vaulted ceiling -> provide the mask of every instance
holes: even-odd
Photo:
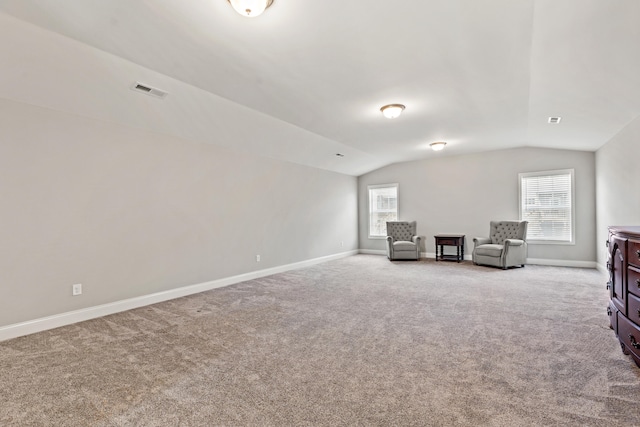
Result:
[[[546,147],[595,151],[640,114],[640,0],[408,0],[386,1],[356,0],[276,0],[263,15],[252,19],[238,16],[226,0],[0,0],[0,98],[118,123],[357,176],[395,162],[523,146]],[[378,109],[389,102],[407,105],[402,117],[386,120]],[[164,99],[146,96],[129,89],[137,82],[169,92]],[[449,143],[443,152],[431,152],[428,144],[442,140]],[[556,126],[547,122],[550,115],[563,117]]]

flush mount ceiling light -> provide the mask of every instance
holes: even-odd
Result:
[[[430,144],[430,147],[435,151],[439,151],[443,149],[447,143],[445,142],[439,141],[441,142],[434,142]]]
[[[561,120],[561,117],[549,117],[548,119],[548,123],[551,124],[559,124]]]
[[[390,104],[384,106],[380,108],[380,110],[385,117],[390,119],[397,118],[402,112],[405,108],[405,106],[401,104]]]
[[[243,16],[248,17],[256,17],[262,14],[273,2],[273,0],[228,0],[229,2],[236,11],[238,13]]]

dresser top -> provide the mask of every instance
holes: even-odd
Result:
[[[640,226],[610,226],[608,227],[611,232],[615,234],[626,235],[631,237],[640,238]]]

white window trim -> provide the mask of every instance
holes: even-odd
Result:
[[[560,170],[556,170],[533,172],[519,173],[518,184],[518,207],[520,220],[522,220],[522,178],[525,177],[539,176],[556,175],[563,175],[570,174],[571,180],[571,241],[563,241],[527,239],[527,244],[538,245],[575,245],[575,223],[576,219],[575,190],[575,169],[562,169]]]
[[[386,240],[386,236],[370,235],[371,229],[371,192],[370,190],[378,188],[386,188],[395,187],[396,189],[397,204],[396,205],[396,213],[398,220],[400,217],[400,213],[399,206],[400,208],[399,187],[399,183],[388,183],[390,184],[385,184],[367,185],[367,231],[369,239],[379,239]]]

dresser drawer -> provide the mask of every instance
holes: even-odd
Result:
[[[624,316],[618,313],[618,337],[620,342],[623,347],[623,352],[626,354],[631,354],[635,362],[640,366],[640,327],[632,322]]]
[[[640,267],[640,241],[636,240],[628,240],[627,263]]]
[[[634,295],[628,295],[628,306],[627,317],[635,323],[640,324],[640,298]],[[640,337],[637,338],[640,339]]]
[[[459,239],[457,238],[438,238],[437,240],[437,244],[440,245],[457,246],[459,241]]]
[[[627,284],[627,291],[639,297],[640,297],[640,268],[636,268],[629,265],[628,269]]]

